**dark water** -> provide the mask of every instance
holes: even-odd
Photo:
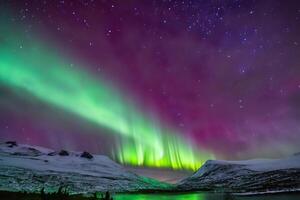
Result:
[[[261,195],[251,196],[238,196],[226,194],[222,194],[202,193],[190,193],[186,194],[124,194],[116,195],[114,196],[114,200],[300,200],[300,193],[278,194]]]

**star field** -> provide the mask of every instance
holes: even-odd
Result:
[[[60,52],[75,59],[68,64],[70,68],[83,70],[105,79],[109,83],[131,97],[145,113],[153,113],[161,123],[178,130],[179,134],[220,158],[237,159],[260,157],[276,157],[300,151],[300,2],[296,0],[270,0],[260,1],[256,0],[208,1],[94,1],[27,1],[2,1],[3,8],[10,10],[11,15],[1,14],[1,20],[11,24],[23,24],[22,34],[30,39],[38,36],[51,45],[59,48]],[[0,85],[0,91],[6,91],[0,98],[0,139],[15,139],[32,143],[41,143],[50,146],[66,146],[56,142],[62,138],[68,138],[70,146],[78,148],[89,148],[93,151],[101,151],[107,147],[99,147],[99,141],[95,143],[97,129],[86,128],[78,129],[76,123],[64,126],[62,122],[55,121],[50,111],[40,113],[32,111],[44,106],[29,100],[30,112],[16,108],[23,107],[23,97],[17,97],[5,87]],[[21,42],[18,48],[27,49]],[[79,63],[87,64],[84,70]],[[90,135],[82,134],[81,131],[90,132]],[[14,102],[9,108],[6,102]],[[70,117],[61,117],[68,121]],[[71,136],[72,131],[77,133]]]

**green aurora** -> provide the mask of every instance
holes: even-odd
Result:
[[[76,67],[70,67],[71,59],[67,58],[59,53],[56,48],[51,47],[37,39],[31,39],[22,35],[18,29],[5,26],[1,25],[0,48],[0,82],[11,89],[23,90],[42,101],[68,112],[88,121],[110,130],[115,134],[121,136],[120,143],[117,148],[112,151],[112,157],[119,162],[124,164],[154,167],[166,167],[176,169],[187,169],[196,170],[208,159],[213,158],[213,155],[195,148],[172,129],[164,127],[152,115],[141,112],[133,101],[113,87],[104,80],[100,80],[87,71],[83,70],[84,66],[77,63]]]

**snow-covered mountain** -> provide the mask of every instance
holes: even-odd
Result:
[[[300,190],[300,153],[283,159],[261,159],[242,161],[230,161],[212,160],[208,161],[195,173],[191,176],[177,183],[176,187],[147,178],[139,176],[127,170],[107,157],[102,155],[92,155],[86,152],[55,151],[46,148],[34,146],[17,144],[13,142],[7,142],[5,143],[0,143],[0,190],[13,191],[39,192],[43,187],[46,191],[55,191],[61,186],[67,186],[70,193],[92,193],[98,191],[125,192],[129,192],[149,190],[198,191],[205,190],[223,192],[249,192],[256,193],[260,192],[293,191]]]
[[[294,154],[296,155],[281,159],[260,159],[240,161],[233,161],[211,160],[207,161],[198,171],[191,176],[181,181],[177,185],[177,189],[186,191],[189,190],[204,190],[224,192],[255,192],[253,193],[264,192],[293,191],[300,190],[300,154]]]
[[[92,193],[96,191],[128,192],[130,191],[149,190],[162,189],[170,186],[151,179],[139,176],[126,170],[120,165],[111,160],[107,157],[102,155],[92,155],[86,152],[72,152],[64,151],[56,152],[50,149],[35,146],[25,145],[20,145],[13,142],[7,142],[5,143],[0,143],[0,190],[15,191],[23,191],[34,192],[39,191],[44,187],[46,191],[55,191],[59,186],[66,185],[70,193]]]

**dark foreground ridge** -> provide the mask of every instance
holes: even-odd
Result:
[[[15,192],[1,191],[0,192],[0,199],[15,200],[21,200],[19,199],[26,200],[113,200],[112,196],[108,191],[104,193],[94,193],[93,195],[87,196],[76,194],[78,195],[71,195],[68,193],[66,188],[60,187],[57,192],[49,193],[45,193],[43,188],[40,193]]]

